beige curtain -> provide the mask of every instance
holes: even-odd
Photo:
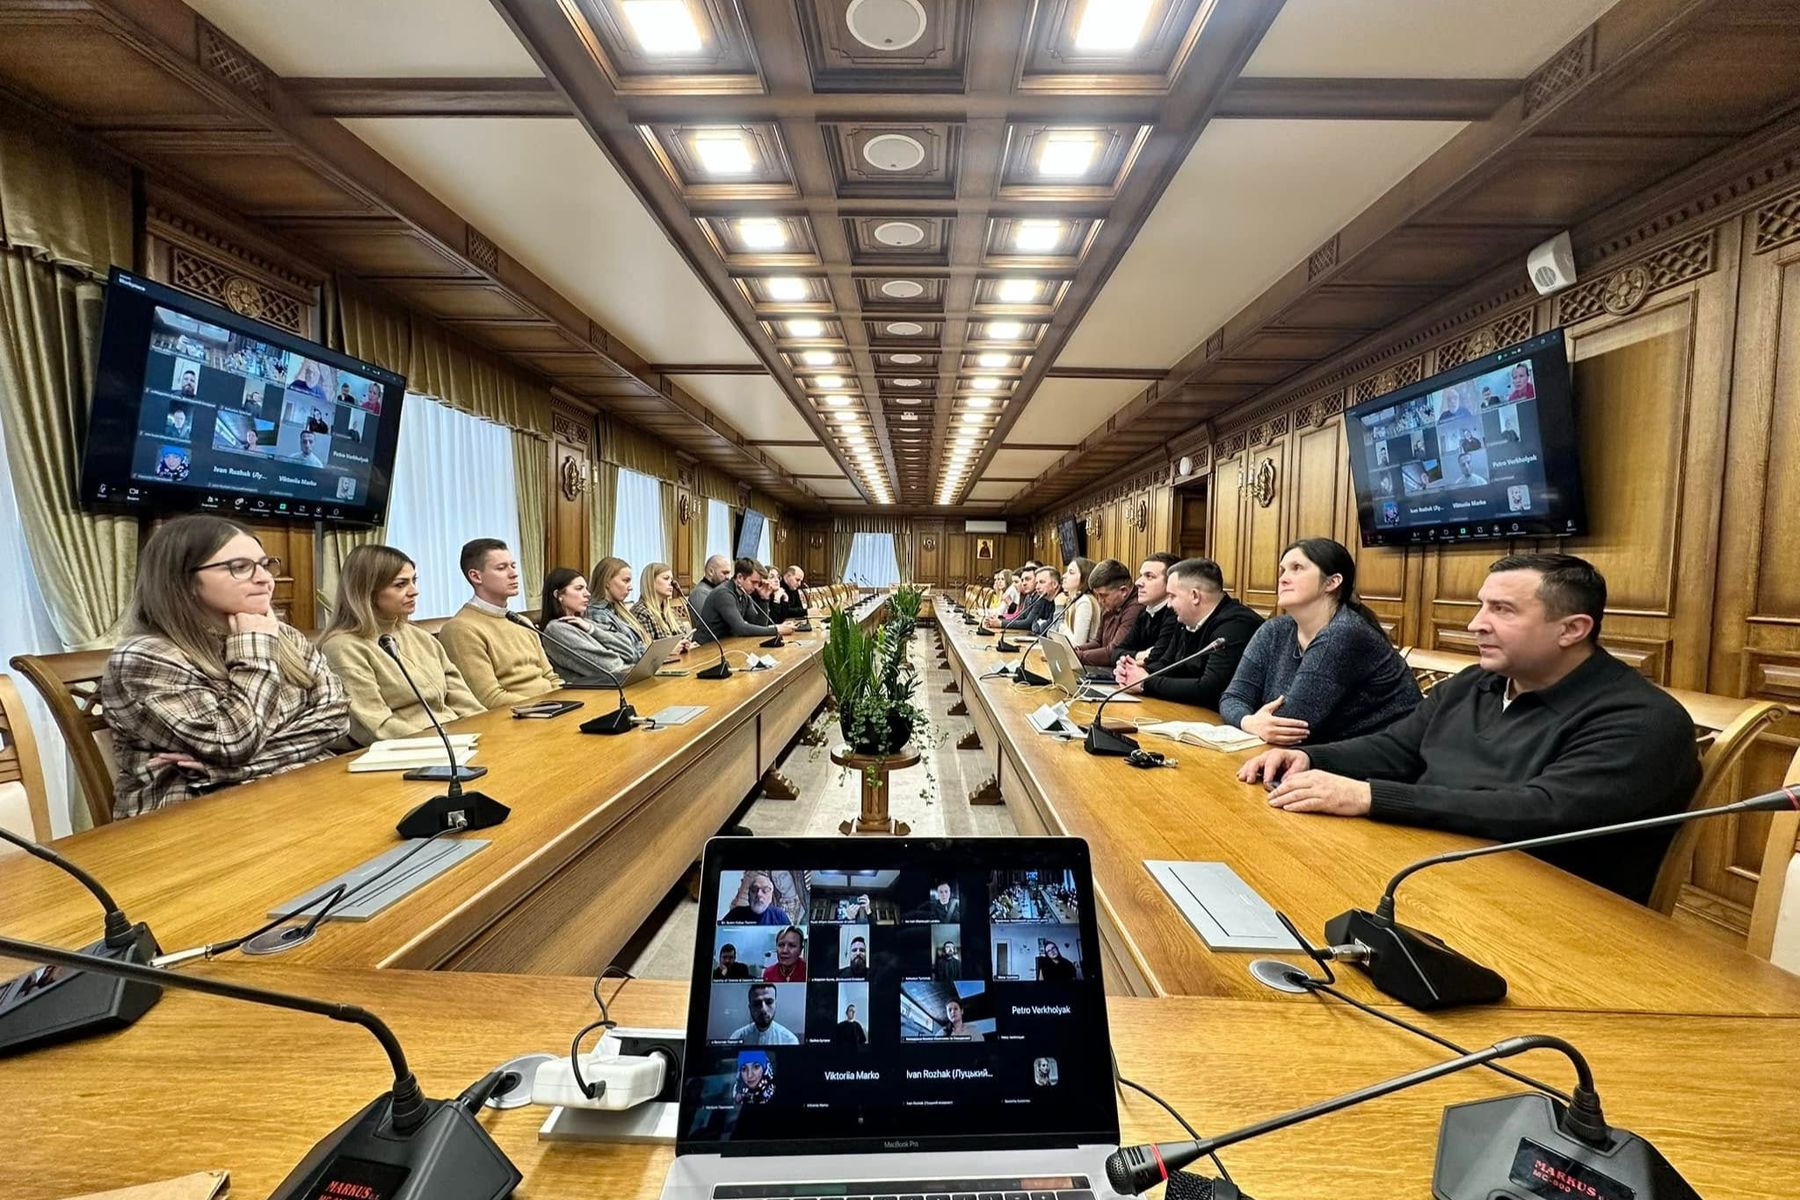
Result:
[[[316,599],[319,609],[318,625],[323,628],[335,610],[344,562],[351,551],[358,546],[380,544],[385,532],[380,528],[349,528],[327,527],[322,532],[318,559],[320,570]]]
[[[659,483],[659,495],[662,527],[664,536],[664,560],[672,565],[679,575],[679,565],[675,560],[675,553],[678,542],[677,535],[676,485],[665,478]]]
[[[528,607],[535,606],[531,598],[540,595],[546,573],[546,557],[548,542],[547,519],[551,470],[549,445],[546,439],[515,429],[512,433],[515,480],[518,491],[518,512],[520,535],[520,568]]]
[[[603,414],[599,419],[600,456],[603,460],[636,472],[665,480],[675,480],[679,471],[676,456],[668,444],[635,427]]]
[[[724,501],[735,509],[742,507],[742,498],[735,480],[726,472],[704,464],[697,464],[695,468],[695,489],[700,498]]]
[[[590,560],[582,568],[586,571],[612,552],[613,547],[619,465],[613,462],[603,461],[596,464],[594,484],[590,492]]]
[[[0,109],[0,419],[6,422],[8,459],[39,584],[59,637],[70,650],[109,645],[129,597],[137,559],[137,519],[82,512],[76,493],[104,298],[99,282],[111,265],[132,265],[132,212],[129,173],[114,162],[95,158],[23,114]]]
[[[858,532],[889,533],[893,535],[901,581],[910,582],[914,574],[915,557],[913,524],[910,518],[873,515],[835,518],[834,529],[837,539],[837,559],[841,564],[839,574],[847,567],[854,535]]]

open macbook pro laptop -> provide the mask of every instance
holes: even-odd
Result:
[[[1043,653],[1054,684],[1072,699],[1098,701],[1111,698],[1124,703],[1139,702],[1141,698],[1134,692],[1121,692],[1115,683],[1103,682],[1084,676],[1082,667],[1071,644],[1063,636],[1053,635],[1042,639]]]
[[[682,639],[677,637],[655,639],[629,671],[620,675],[617,687],[626,686],[651,677],[675,655]],[[572,689],[612,689],[615,685],[611,683],[584,683],[564,685]]]
[[[1087,844],[1078,838],[788,839],[713,838],[704,855],[700,930],[693,969],[675,1160],[662,1191],[663,1200],[1018,1195],[1074,1200],[1111,1197],[1103,1164],[1118,1145],[1119,1130]]]

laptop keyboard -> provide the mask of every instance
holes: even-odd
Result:
[[[1096,1200],[1086,1176],[1066,1177],[882,1181],[855,1181],[848,1183],[745,1184],[716,1186],[712,1192],[713,1200]]]

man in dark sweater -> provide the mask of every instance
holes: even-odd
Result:
[[[1177,563],[1167,571],[1167,601],[1176,622],[1176,635],[1166,649],[1167,660],[1147,666],[1129,655],[1118,660],[1114,677],[1122,687],[1142,683],[1142,694],[1215,710],[1250,639],[1263,622],[1261,615],[1225,593],[1222,569],[1210,559],[1191,558]],[[1214,652],[1153,678],[1147,678],[1153,670],[1191,655],[1219,638],[1226,639]]]
[[[1141,608],[1130,630],[1116,648],[1114,662],[1086,669],[1088,676],[1099,679],[1111,679],[1118,661],[1130,654],[1151,671],[1160,662],[1168,661],[1166,654],[1179,632],[1175,614],[1168,604],[1167,571],[1179,561],[1179,556],[1165,551],[1150,554],[1142,563],[1135,584],[1135,599]]]
[[[704,608],[704,621],[696,625],[694,633],[696,642],[710,642],[715,638],[751,636],[765,638],[778,634],[786,636],[795,632],[792,622],[767,622],[751,591],[762,568],[752,559],[742,556],[734,561],[732,579],[716,588],[708,595]]]
[[[1115,661],[1117,648],[1131,631],[1143,607],[1137,602],[1135,585],[1127,567],[1116,559],[1106,559],[1095,566],[1090,574],[1088,586],[1101,605],[1102,615],[1093,640],[1075,647],[1076,658],[1085,667],[1108,667]]]
[[[1019,607],[1011,617],[989,617],[986,623],[989,628],[1030,632],[1038,621],[1053,618],[1055,614],[1054,596],[1060,582],[1054,569],[1044,568],[1027,577],[1022,573],[1020,578],[1021,600]]]
[[[1477,639],[1481,662],[1437,686],[1417,709],[1382,732],[1315,749],[1272,749],[1245,763],[1240,779],[1276,783],[1268,803],[1288,811],[1367,817],[1501,840],[1515,840],[1677,812],[1688,806],[1700,777],[1691,722],[1679,703],[1597,645],[1606,598],[1605,580],[1589,563],[1570,555],[1511,555],[1494,563],[1480,591],[1478,612],[1468,627]],[[1673,831],[1661,830],[1576,843],[1539,852],[1544,860],[1640,902],[1647,899]]]
[[[781,576],[778,587],[767,605],[770,614],[778,621],[798,621],[806,618],[808,614],[803,592],[805,575],[802,568],[796,565],[789,567]]]

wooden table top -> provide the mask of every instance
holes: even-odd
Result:
[[[212,1169],[231,1171],[234,1197],[266,1196],[313,1144],[392,1083],[383,1054],[364,1030],[309,1016],[171,991],[138,1025],[121,1033],[0,1061],[0,1087],[8,1097],[9,1135],[0,1162],[0,1194],[11,1200],[47,1200]],[[1800,1020],[1678,1017],[1489,1009],[1421,1020],[1472,1048],[1518,1033],[1549,1033],[1567,1038],[1590,1059],[1609,1120],[1650,1139],[1708,1200],[1779,1200],[1800,1176],[1800,1149],[1791,1137],[1792,1081],[1800,1071]],[[1108,1005],[1121,1073],[1163,1095],[1204,1132],[1218,1132],[1440,1060],[1448,1053],[1329,1000],[1294,1006],[1228,1000],[1115,998]],[[595,1015],[588,979],[239,964],[199,966],[201,973],[363,1005],[393,1026],[427,1095],[446,1099],[517,1053],[565,1051],[571,1034]],[[1262,1200],[1382,1200],[1426,1194],[1443,1106],[1518,1091],[1519,1085],[1477,1069],[1230,1149],[1223,1156],[1241,1185]],[[521,1200],[655,1198],[673,1153],[669,1148],[539,1141],[546,1109],[486,1112],[482,1120],[524,1175]],[[612,1012],[626,1024],[682,1026],[685,986],[642,980],[627,984]],[[1145,1098],[1127,1091],[1119,1100],[1124,1141],[1177,1139],[1174,1123]],[[1541,1052],[1511,1064],[1561,1087],[1571,1082],[1566,1062]]]
[[[511,816],[499,825],[467,835],[491,844],[367,922],[330,922],[311,942],[282,953],[283,960],[363,966],[435,964],[623,819],[719,741],[779,698],[780,690],[816,667],[825,634],[821,620],[782,649],[759,651],[776,657],[776,668],[753,672],[735,669],[730,678],[654,677],[628,688],[628,699],[644,717],[670,705],[706,705],[706,710],[686,725],[609,737],[581,734],[580,723],[617,707],[616,691],[581,689],[550,694],[582,701],[586,707],[549,721],[517,720],[502,709],[455,722],[449,729],[483,734],[476,761],[489,774],[467,785],[511,807]],[[226,940],[263,925],[268,912],[399,843],[393,824],[409,809],[443,791],[443,784],[404,781],[399,772],[351,774],[347,755],[58,840],[56,848],[99,878],[133,920],[148,922],[166,952]],[[98,915],[92,898],[58,869],[22,854],[0,855],[0,926],[15,936],[77,947],[98,937]],[[694,649],[682,663],[691,673],[717,660],[709,645]],[[732,653],[756,648],[757,638],[725,639]],[[658,898],[677,880],[652,880]]]
[[[1019,655],[1000,655],[948,610],[941,626],[949,656],[962,664],[964,703],[982,706],[1005,744],[986,751],[1004,751],[1017,771],[1002,786],[1023,788],[1056,831],[1089,841],[1102,908],[1122,934],[1139,969],[1159,994],[1269,997],[1247,974],[1248,953],[1210,951],[1144,867],[1145,860],[1223,861],[1318,944],[1327,919],[1351,907],[1374,908],[1393,873],[1418,858],[1482,843],[1459,835],[1371,821],[1286,813],[1268,806],[1262,786],[1237,782],[1235,771],[1254,751],[1229,754],[1145,736],[1139,740],[1180,760],[1176,769],[1140,770],[1034,731],[1026,716],[1060,694],[978,675]],[[1510,1005],[1601,1010],[1800,1015],[1800,977],[1520,852],[1434,868],[1411,877],[1397,893],[1399,919],[1434,934],[1507,978]],[[1152,699],[1106,707],[1109,726],[1158,719],[1219,719],[1210,712]],[[1371,1002],[1390,1003],[1352,967],[1339,972],[1352,992]],[[1073,705],[1074,720],[1085,726],[1095,706]],[[1032,653],[1034,670],[1049,675]]]

